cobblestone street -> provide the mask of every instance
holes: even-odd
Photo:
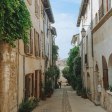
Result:
[[[104,109],[99,106],[96,106],[91,102],[87,99],[84,99],[76,95],[74,91],[69,87],[63,87],[65,88],[55,90],[55,91],[52,97],[47,99],[48,100],[40,102],[39,106],[32,112],[107,112]]]

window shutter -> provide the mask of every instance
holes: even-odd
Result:
[[[29,54],[30,52],[30,48],[29,44],[25,44],[24,46],[24,50],[25,54]]]
[[[30,34],[30,54],[33,54],[33,29],[31,29]]]
[[[25,80],[25,98],[28,99],[26,98],[30,97],[30,80],[29,75],[26,75]]]

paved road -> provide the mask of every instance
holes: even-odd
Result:
[[[107,112],[104,109],[99,106],[96,106],[91,102],[87,99],[84,99],[80,97],[75,94],[75,91],[72,90],[71,87],[66,87],[64,88],[55,90],[55,91],[52,97],[47,99],[48,100],[40,102],[39,106],[32,112]]]

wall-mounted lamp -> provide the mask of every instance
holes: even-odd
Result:
[[[81,33],[83,38],[86,36],[86,30],[83,28],[82,27]]]

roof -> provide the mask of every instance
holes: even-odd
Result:
[[[52,10],[51,5],[49,0],[42,0],[43,4],[45,8],[45,10],[51,23],[54,23],[55,22]]]
[[[83,17],[86,11],[89,0],[82,0],[80,9],[78,18],[77,23],[77,27],[81,26],[80,25],[81,19],[82,15]]]

